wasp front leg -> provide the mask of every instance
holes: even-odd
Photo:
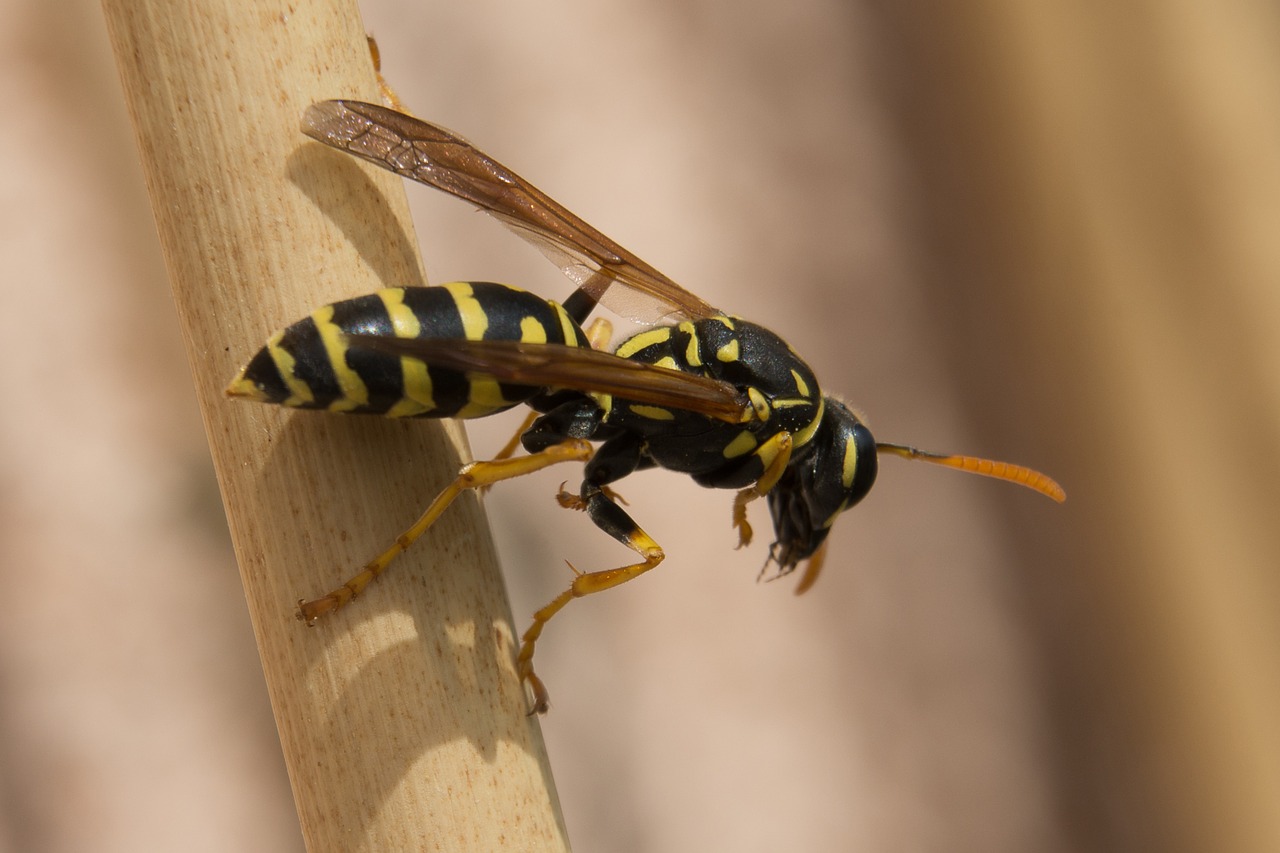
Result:
[[[532,623],[523,636],[517,659],[518,670],[522,678],[529,683],[533,696],[532,713],[544,713],[548,707],[548,693],[541,679],[535,674],[532,662],[536,644],[545,626],[569,601],[618,586],[641,575],[660,564],[665,556],[663,549],[598,487],[590,486],[584,490],[583,503],[585,509],[595,523],[641,556],[642,562],[618,568],[587,573],[577,573],[570,587],[534,614]]]
[[[641,562],[613,569],[583,573],[574,568],[576,575],[570,587],[534,614],[533,622],[523,636],[517,660],[519,674],[529,684],[533,694],[531,713],[544,713],[548,706],[548,694],[542,681],[534,672],[532,662],[536,644],[546,624],[573,599],[616,587],[643,574],[661,563],[665,556],[664,551],[616,502],[606,483],[620,479],[641,467],[641,442],[632,436],[620,436],[602,445],[587,466],[584,484],[573,507],[585,511],[595,525],[642,557]]]
[[[747,506],[750,502],[767,494],[776,484],[790,462],[793,444],[792,434],[784,431],[775,435],[755,450],[755,454],[763,463],[765,469],[754,485],[741,490],[736,494],[733,505],[733,527],[739,531],[739,548],[749,545],[753,537],[753,530],[747,519]]]

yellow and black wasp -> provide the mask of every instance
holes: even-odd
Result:
[[[533,712],[547,709],[547,692],[531,666],[535,645],[546,623],[571,600],[619,585],[659,565],[665,552],[619,505],[610,486],[635,471],[658,467],[690,475],[701,486],[737,490],[732,517],[742,545],[753,538],[745,513],[749,501],[765,496],[775,531],[767,560],[783,575],[808,561],[798,592],[814,583],[834,520],[866,495],[875,480],[880,452],[921,459],[1022,484],[1061,502],[1065,493],[1051,478],[1027,468],[973,457],[935,454],[877,441],[845,403],[823,394],[811,369],[785,341],[762,326],[717,310],[611,240],[501,164],[446,129],[382,106],[336,99],[311,106],[302,130],[316,140],[480,206],[546,253],[578,286],[562,304],[501,283],[461,282],[434,287],[401,287],[327,305],[271,337],[227,389],[231,396],[305,409],[402,417],[480,418],[524,403],[534,410],[518,437],[528,455],[508,459],[515,443],[493,460],[468,464],[412,527],[349,582],[321,598],[300,604],[299,618],[309,622],[346,604],[426,531],[458,494],[573,459],[587,463],[579,492],[559,494],[562,505],[584,510],[598,527],[639,554],[639,563],[575,576],[572,586],[535,614],[518,652],[518,670],[533,692]],[[582,325],[599,303],[651,324],[607,353],[608,324]]]

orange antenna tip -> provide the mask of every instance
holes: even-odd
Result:
[[[1014,483],[1034,490],[1060,503],[1066,500],[1065,491],[1055,480],[1043,473],[1024,466],[972,456],[939,454],[897,444],[877,442],[877,453],[888,453],[906,458],[919,460]]]

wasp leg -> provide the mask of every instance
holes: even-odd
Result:
[[[580,494],[575,494],[565,489],[562,482],[560,491],[555,496],[557,501],[563,508],[583,511],[587,510],[587,504]],[[629,502],[613,489],[607,486],[600,486],[601,491],[611,500],[629,507]]]
[[[756,456],[766,462],[764,471],[754,485],[740,491],[736,494],[733,504],[733,527],[739,531],[739,548],[749,545],[753,537],[753,530],[747,519],[747,505],[752,501],[763,496],[776,484],[789,463],[791,456],[793,441],[791,434],[784,431],[774,436],[755,451]]]
[[[339,609],[361,592],[400,554],[425,533],[454,500],[465,490],[479,488],[534,472],[558,463],[572,461],[587,461],[593,453],[593,446],[583,439],[570,439],[528,456],[512,459],[475,462],[464,466],[455,480],[440,493],[418,520],[385,551],[363,567],[361,571],[341,586],[321,598],[299,603],[298,618],[310,625],[322,615]]]
[[[498,452],[490,461],[499,461],[507,459],[513,456],[515,452],[520,446],[520,440],[524,432],[530,428],[539,416],[539,412],[531,411],[526,417],[511,438]]]
[[[380,49],[375,38],[371,35],[366,35],[367,43],[376,74],[381,96],[386,106],[403,113],[409,113],[400,98],[382,74]]]
[[[596,485],[584,484],[582,500],[586,511],[597,525],[640,555],[643,562],[618,568],[587,573],[578,573],[570,587],[534,614],[532,623],[523,636],[517,659],[518,670],[522,679],[529,683],[533,695],[533,702],[530,713],[544,713],[548,707],[548,694],[544,684],[534,672],[532,662],[536,644],[545,626],[569,601],[618,586],[641,575],[661,563],[665,556],[663,549]]]
[[[612,337],[612,325],[606,318],[596,318],[585,330],[585,334],[592,348],[598,351],[607,351]]]
[[[535,645],[547,622],[571,600],[620,585],[658,565],[664,557],[664,551],[615,501],[608,485],[650,465],[643,452],[643,442],[633,435],[621,434],[606,439],[586,466],[580,495],[564,505],[585,511],[596,526],[641,556],[644,562],[613,569],[590,573],[578,573],[569,589],[535,613],[532,624],[523,636],[517,662],[521,677],[528,682],[533,693],[532,713],[543,713],[548,706],[547,690],[533,670],[532,661]]]

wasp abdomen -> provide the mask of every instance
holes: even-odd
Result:
[[[500,383],[489,377],[428,365],[418,359],[389,355],[349,344],[348,335],[445,340],[502,340],[587,346],[583,332],[559,305],[515,287],[487,282],[459,282],[433,287],[392,288],[325,306],[273,336],[228,387],[228,394],[291,407],[401,417],[481,417],[518,405],[544,390],[540,387]]]

